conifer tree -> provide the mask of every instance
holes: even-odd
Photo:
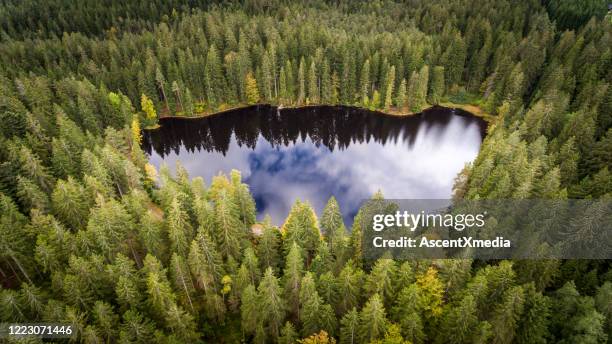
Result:
[[[278,340],[278,344],[294,344],[298,337],[298,335],[296,331],[295,328],[291,322],[287,321],[281,330],[281,335]]]
[[[390,304],[394,298],[395,294],[395,290],[394,286],[397,272],[397,267],[394,260],[387,258],[382,258],[377,260],[366,281],[364,288],[368,293],[370,295],[378,294],[382,298],[384,302]]]
[[[366,59],[361,70],[360,87],[361,85],[361,98],[364,99],[368,99],[370,90],[370,63],[369,59]],[[367,106],[367,103],[362,105]]]
[[[282,227],[282,231],[284,232],[284,250],[286,254],[294,243],[299,243],[303,250],[308,263],[311,260],[315,250],[318,246],[321,238],[315,213],[311,206],[307,203],[297,200],[293,206],[285,222]]]
[[[194,312],[193,297],[195,290],[190,271],[184,258],[175,252],[172,256],[170,264],[170,272],[175,289],[179,290],[178,296],[181,301],[182,305],[192,312]]]
[[[206,57],[205,82],[206,94],[209,105],[210,104],[214,107],[218,105],[223,99],[224,83],[224,79],[221,68],[221,64],[217,49],[213,44],[209,49]]]
[[[441,330],[438,334],[438,342],[443,343],[463,343],[472,341],[474,334],[478,327],[478,319],[476,316],[476,304],[472,295],[468,295],[462,299],[459,304],[448,311],[442,321]]]
[[[246,78],[245,76],[246,91],[246,95],[247,103],[251,105],[254,104],[258,103],[260,98],[259,95],[258,87],[256,79],[255,79],[251,73],[247,73]]]
[[[193,230],[188,218],[188,214],[183,210],[183,206],[176,196],[172,201],[172,202],[168,211],[168,217],[167,221],[168,225],[168,234],[171,244],[171,250],[177,253],[181,256],[186,256],[188,252],[190,242],[193,237]]]
[[[432,71],[431,84],[429,96],[430,103],[435,104],[439,104],[441,101],[444,94],[445,86],[444,78],[445,72],[443,66],[435,66]]]
[[[282,296],[282,290],[278,278],[275,277],[273,273],[272,268],[268,268],[264,274],[264,276],[258,288],[258,296],[260,300],[260,311],[262,315],[262,322],[266,327],[266,333],[270,335],[275,341],[279,336],[281,331],[281,327],[285,318],[286,304]]]
[[[52,206],[54,213],[61,221],[75,229],[83,228],[88,217],[90,201],[88,200],[83,187],[80,183],[71,177],[66,180],[59,180],[52,194]]]
[[[524,291],[522,287],[516,286],[507,291],[503,301],[495,311],[495,314],[492,320],[493,331],[494,337],[494,341],[500,343],[510,343],[513,341],[519,321],[524,309]]]
[[[215,292],[219,286],[221,278],[225,273],[222,264],[222,260],[213,243],[206,233],[202,231],[198,231],[196,237],[191,243],[188,259],[188,264],[193,275],[197,286],[207,292]]]
[[[389,110],[392,104],[395,88],[394,90],[395,80],[395,66],[391,66],[389,70],[388,75],[386,79],[387,81],[387,85],[385,89],[385,94],[384,109]]]
[[[382,300],[378,294],[374,294],[370,298],[361,311],[359,315],[359,321],[358,334],[361,342],[370,342],[376,339],[383,337],[384,333],[385,333],[387,324],[386,313]]]
[[[320,102],[319,81],[317,76],[317,72],[316,67],[314,59],[310,65],[308,73],[308,97],[309,101],[316,104]]]
[[[232,194],[232,198],[237,207],[241,222],[243,223],[244,231],[249,231],[251,226],[255,223],[256,217],[256,210],[255,203],[247,185],[242,182],[242,178],[240,172],[236,170],[231,170]]]
[[[245,233],[241,228],[241,222],[239,216],[239,209],[230,194],[226,190],[222,190],[216,203],[215,210],[216,217],[215,220],[217,232],[217,241],[219,244],[219,248],[224,257],[239,257],[243,238]]]
[[[242,330],[246,333],[253,335],[258,331],[262,331],[258,328],[262,326],[261,321],[260,305],[256,289],[252,284],[248,284],[245,289],[241,293],[241,304],[240,308],[241,314],[241,322]]]
[[[256,247],[257,251],[257,255],[260,259],[262,270],[264,270],[270,267],[275,271],[279,271],[278,269],[280,261],[279,259],[280,239],[280,234],[279,230],[268,223],[270,222],[264,222],[263,232]]]
[[[304,266],[302,254],[298,245],[294,242],[285,260],[285,266],[283,272],[283,282],[284,295],[287,302],[288,310],[292,313],[299,316],[299,301],[300,285],[302,278],[302,274]]]
[[[271,62],[267,53],[266,52],[263,56],[261,69],[263,78],[261,86],[263,91],[264,98],[267,100],[273,99],[273,79]]]
[[[327,237],[328,241],[330,241],[330,246],[333,246],[330,239],[332,239],[332,235],[336,230],[336,229],[342,225],[342,217],[338,203],[334,196],[331,196],[326,205],[323,211],[320,222],[321,222],[321,229]]]
[[[400,325],[402,335],[407,339],[414,343],[423,343],[426,337],[424,331],[424,326],[422,318],[422,302],[419,289],[416,284],[413,283],[405,286],[399,293],[391,312],[392,319]]]
[[[443,288],[441,283],[437,276],[437,270],[431,266],[426,272],[418,276],[417,277],[416,283],[419,288],[424,314],[427,319],[431,319],[439,316],[442,311],[442,306]]]
[[[340,314],[345,313],[359,304],[362,296],[361,291],[361,287],[363,283],[363,271],[360,270],[353,267],[350,261],[342,270],[338,278],[338,293],[342,296],[339,301],[338,310]]]
[[[395,104],[398,108],[400,111],[405,108],[406,103],[406,99],[407,93],[406,95],[407,90],[406,79],[402,79],[399,86],[395,100]]]
[[[356,309],[352,308],[350,311],[346,312],[341,321],[341,325],[340,344],[352,344],[359,343],[359,315]]]
[[[529,283],[524,287],[525,293],[524,306],[523,314],[519,321],[515,339],[517,343],[545,343],[548,336],[550,335],[548,331],[550,315],[550,302],[549,298],[536,290],[533,283]]]
[[[313,275],[311,272],[306,272],[301,282],[299,297],[300,311],[300,318],[302,325],[302,336],[305,337],[317,332],[321,329],[320,324],[322,301],[317,291]]]
[[[306,92],[305,69],[305,61],[303,57],[300,60],[298,68],[298,78],[297,83],[298,87],[297,94],[297,102],[299,105],[303,104],[306,100]]]

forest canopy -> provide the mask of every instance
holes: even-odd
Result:
[[[53,322],[73,325],[76,342],[169,343],[213,342],[306,343],[605,343],[612,338],[612,275],[609,261],[569,260],[480,261],[476,260],[363,260],[360,234],[365,221],[360,210],[349,229],[343,222],[338,202],[332,197],[320,215],[306,202],[296,201],[281,227],[257,220],[254,201],[238,170],[206,181],[178,165],[174,174],[166,167],[156,171],[141,148],[143,127],[152,127],[164,116],[200,116],[230,108],[262,103],[291,106],[318,104],[350,105],[397,113],[418,112],[433,104],[471,104],[490,114],[491,124],[477,159],[457,176],[453,197],[469,199],[538,198],[609,198],[612,194],[612,23],[604,17],[600,1],[574,2],[493,0],[330,2],[249,1],[211,3],[193,0],[155,1],[23,1],[0,2],[0,322]]]

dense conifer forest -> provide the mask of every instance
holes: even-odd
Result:
[[[0,322],[53,322],[71,324],[76,331],[71,341],[90,343],[296,343],[606,343],[612,340],[612,274],[609,260],[537,260],[493,261],[460,260],[364,261],[361,254],[362,211],[357,214],[351,229],[343,223],[339,205],[332,197],[320,215],[306,202],[296,202],[281,227],[256,220],[255,203],[238,171],[209,180],[189,175],[179,164],[174,175],[166,168],[155,171],[141,148],[141,128],[155,126],[162,116],[200,116],[244,105],[266,103],[287,106],[330,104],[351,105],[395,113],[418,112],[433,104],[472,104],[490,115],[490,128],[477,159],[456,177],[454,198],[608,198],[612,196],[612,24],[603,1],[432,0],[349,2],[258,0],[217,4],[194,0],[136,1],[7,0],[0,2]]]

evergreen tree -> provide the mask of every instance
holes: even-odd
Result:
[[[429,93],[429,97],[430,103],[435,104],[439,104],[441,101],[444,94],[445,86],[445,81],[444,79],[445,71],[443,66],[434,66],[431,79],[431,85]]]
[[[405,108],[406,103],[406,99],[407,93],[406,95],[407,89],[406,80],[402,79],[399,86],[395,100],[395,105],[397,106],[400,111]]]
[[[383,337],[384,333],[385,333],[387,324],[386,313],[382,300],[378,294],[374,294],[364,306],[359,315],[359,319],[358,334],[361,342],[370,342],[376,339]]]
[[[299,243],[304,251],[303,253],[307,259],[307,263],[311,260],[315,250],[318,247],[321,237],[317,223],[316,216],[313,209],[308,203],[304,203],[297,200],[293,206],[286,220],[281,229],[284,233],[284,252],[288,253],[294,243]]]
[[[316,104],[320,102],[319,81],[317,76],[317,72],[316,67],[314,59],[310,65],[308,73],[308,97],[309,101]]]
[[[245,76],[246,91],[246,95],[247,103],[251,105],[251,104],[255,104],[258,103],[259,99],[259,94],[257,82],[256,80],[251,73],[247,73],[246,78]]]
[[[300,286],[304,264],[301,251],[298,245],[294,241],[285,260],[285,266],[283,272],[283,280],[284,296],[288,303],[288,310],[294,314],[299,316],[299,301]]]
[[[386,79],[387,81],[387,85],[385,89],[385,95],[384,108],[388,110],[389,110],[392,104],[394,92],[395,78],[395,66],[391,66]]]
[[[345,344],[353,344],[359,342],[359,315],[356,309],[354,308],[345,314],[341,321],[341,330],[340,343]]]
[[[265,273],[263,278],[258,288],[258,296],[260,300],[260,306],[259,310],[262,317],[261,321],[265,325],[267,330],[266,333],[270,335],[275,341],[279,336],[281,331],[281,327],[285,318],[286,306],[285,302],[282,297],[282,288],[280,287],[279,280],[275,277],[271,268],[268,268]]]

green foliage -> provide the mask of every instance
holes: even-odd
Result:
[[[246,90],[247,103],[250,104],[256,104],[259,100],[260,98],[256,79],[255,79],[251,73],[248,73],[245,78]]]
[[[425,261],[363,260],[361,242],[365,211],[358,211],[348,235],[337,200],[330,198],[319,220],[309,203],[297,201],[279,230],[268,220],[258,221],[254,201],[239,172],[213,178],[209,188],[178,165],[175,178],[162,168],[158,177],[152,171],[141,148],[140,126],[154,126],[160,116],[203,114],[234,106],[264,102],[287,105],[326,104],[359,105],[375,110],[417,111],[446,100],[479,105],[499,118],[490,126],[477,159],[463,170],[455,186],[455,198],[607,198],[612,191],[610,46],[612,26],[602,21],[604,1],[563,1],[527,2],[464,0],[405,3],[380,2],[295,4],[284,2],[231,4],[196,1],[150,2],[105,2],[53,0],[45,2],[10,1],[0,4],[0,258],[0,321],[5,322],[50,321],[72,323],[79,342],[297,342],[379,343],[604,343],[612,337],[610,267],[608,261]]]

